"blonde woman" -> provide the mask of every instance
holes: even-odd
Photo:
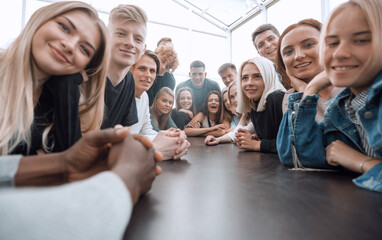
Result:
[[[88,125],[82,130],[87,132],[73,146],[63,152],[30,156],[10,155],[0,157],[0,210],[2,217],[8,219],[7,224],[0,224],[0,236],[6,236],[11,239],[26,239],[32,236],[38,239],[48,239],[59,234],[61,239],[91,239],[95,238],[110,239],[122,239],[133,206],[138,200],[140,195],[148,191],[155,177],[162,170],[155,165],[155,159],[160,162],[161,156],[152,149],[152,143],[141,136],[133,137],[128,128],[122,128],[88,131],[93,128],[98,128],[102,119],[104,83],[105,82],[106,38],[105,28],[98,18],[95,10],[86,3],[65,1],[47,6],[37,10],[13,45],[1,55],[0,70],[2,74],[0,80],[1,87],[0,102],[2,109],[0,117],[0,148],[3,155],[8,154],[23,141],[30,145],[30,137],[36,129],[36,119],[45,117],[49,112],[40,111],[46,102],[41,100],[50,92],[54,95],[53,100],[62,92],[55,92],[56,82],[60,82],[59,86],[68,88],[60,90],[70,95],[75,84],[64,84],[71,81],[81,84],[78,90],[81,95],[81,101],[75,103],[80,116],[86,118]],[[58,185],[74,181],[80,181],[57,187],[15,189],[11,186],[44,186]],[[52,132],[57,129],[57,120],[64,122],[68,119],[57,119],[57,112],[66,113],[61,109],[54,109]],[[67,74],[75,74],[84,69],[89,77],[87,82],[79,83],[79,77]],[[50,83],[52,74],[61,77]],[[51,202],[55,202],[54,206],[47,207]],[[61,212],[59,220],[56,213]],[[93,230],[83,232],[84,228]],[[90,114],[93,111],[101,114]],[[63,229],[71,229],[70,233]],[[104,203],[100,209],[100,202]]]
[[[1,154],[18,153],[28,154],[33,153],[42,148],[46,151],[63,150],[71,146],[84,133],[90,130],[99,128],[103,118],[103,101],[106,72],[107,52],[107,34],[105,26],[99,18],[96,11],[87,4],[79,2],[59,2],[39,9],[32,16],[18,37],[7,50],[1,53],[0,64],[0,94],[1,98],[0,105],[2,112],[0,116],[0,148]],[[84,81],[77,73],[89,76]],[[57,79],[51,79],[53,76],[62,76]]]
[[[249,131],[240,128],[236,134],[236,143],[239,148],[255,151],[277,153],[276,144],[276,137],[282,117],[282,102],[285,89],[279,81],[273,63],[267,59],[262,57],[257,57],[248,60],[243,63],[240,68],[237,86],[238,104],[237,111],[242,114],[249,113],[253,124],[256,135],[252,135]]]
[[[173,92],[170,88],[166,87],[163,87],[157,94],[154,100],[153,104],[150,109],[151,113],[151,123],[154,130],[159,132],[161,130],[166,130],[170,128],[177,128],[176,124],[173,121],[171,117],[171,111],[173,106],[174,100],[174,96]]]
[[[320,58],[329,79],[322,79],[312,80],[306,87],[304,94],[300,93],[292,94],[289,99],[288,109],[283,118],[278,135],[277,142],[279,157],[283,164],[297,168],[335,168],[339,166],[363,174],[352,181],[358,186],[370,190],[382,192],[382,97],[382,57],[381,53],[382,27],[382,2],[378,0],[350,0],[335,9],[324,26],[321,37]],[[332,100],[326,110],[323,121],[315,122],[316,106],[320,96],[320,91],[331,85],[337,87],[345,87],[345,89]]]

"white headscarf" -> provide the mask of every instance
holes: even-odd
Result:
[[[240,71],[237,78],[237,99],[238,103],[237,110],[240,113],[248,113],[252,109],[258,112],[265,111],[266,99],[269,94],[277,90],[285,91],[284,87],[279,80],[276,72],[274,64],[269,60],[263,57],[256,57],[248,60],[243,63],[240,68]],[[264,90],[260,99],[257,109],[255,109],[254,101],[250,99],[244,94],[241,86],[241,82],[242,72],[245,65],[250,63],[255,64],[259,70],[262,76],[264,83]]]

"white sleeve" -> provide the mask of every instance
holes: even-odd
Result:
[[[151,122],[150,116],[150,112],[148,106],[145,110],[145,113],[143,118],[143,122],[142,126],[140,130],[140,134],[145,136],[149,138],[151,141],[155,138],[158,133],[154,130],[153,129]]]
[[[0,226],[0,236],[7,236],[8,239],[66,239],[122,239],[126,227],[130,218],[133,206],[131,197],[128,190],[120,178],[115,174],[111,172],[103,172],[89,179],[56,187],[11,189],[6,189],[0,190],[0,217],[2,220]]]
[[[255,130],[252,122],[249,122],[246,126],[240,125],[240,124],[236,126],[233,130],[226,134],[227,135],[231,138],[232,142],[236,143],[235,138],[235,134],[238,130],[239,129],[244,129],[248,131],[253,134],[254,132],[255,134]]]
[[[9,155],[5,156],[0,156],[0,188],[3,187],[9,187],[14,186],[14,178],[18,169],[19,164],[20,160],[22,157],[22,155]]]
[[[253,134],[257,133],[255,131],[255,130],[254,126],[251,120],[244,128],[244,129]]]

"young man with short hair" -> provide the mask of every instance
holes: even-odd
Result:
[[[147,16],[141,8],[133,5],[125,5],[121,4],[115,8],[110,12],[108,28],[111,42],[111,54],[107,76],[107,81],[105,93],[105,107],[106,115],[101,128],[106,128],[113,127],[118,124],[125,126],[130,126],[139,122],[135,98],[135,83],[133,75],[129,70],[136,63],[137,63],[145,51],[146,47]],[[158,134],[153,140],[154,148],[169,158],[179,158],[186,153],[189,146],[184,133],[176,131],[164,131],[165,133]],[[169,145],[167,139],[163,135],[171,137],[177,141],[180,145]],[[172,149],[173,155],[169,156],[168,149]]]
[[[131,66],[139,60],[146,48],[145,40],[147,28],[146,30],[147,17],[145,13],[140,7],[132,5],[121,5],[115,8],[110,12],[108,30],[110,35],[111,51],[109,66],[107,73],[105,96],[105,117],[101,128],[106,128],[113,127],[117,124],[124,126],[130,126],[138,122],[134,93],[135,86],[133,76],[129,71]]]
[[[280,35],[277,29],[271,24],[264,24],[260,26],[252,33],[252,40],[255,47],[258,52],[261,56],[265,57],[274,63],[276,58],[276,46]]]
[[[197,60],[190,63],[190,71],[189,75],[191,79],[185,81],[179,84],[176,88],[176,92],[183,87],[188,87],[192,89],[195,103],[196,113],[201,112],[201,109],[206,97],[210,91],[215,90],[221,92],[220,88],[217,82],[206,78],[207,73],[205,71],[205,66],[203,62]]]
[[[218,72],[218,73],[222,79],[222,80],[226,87],[227,87],[233,82],[236,80],[237,74],[236,66],[234,64],[230,63],[226,63],[219,67]]]
[[[174,46],[172,42],[172,39],[168,37],[164,37],[160,39],[157,44],[157,47],[162,46],[170,46],[174,48]]]
[[[260,56],[264,57],[273,62],[273,64],[275,63],[277,54],[277,50],[276,49],[277,45],[280,35],[278,31],[273,24],[263,24],[258,27],[252,34],[252,41]],[[280,74],[275,66],[276,71],[280,82],[282,83],[283,82],[281,74]]]

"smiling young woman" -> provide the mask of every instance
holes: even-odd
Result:
[[[350,0],[334,10],[323,29],[320,54],[326,73],[329,77],[312,80],[306,87],[304,94],[298,93],[291,95],[288,109],[283,118],[278,136],[277,145],[281,162],[286,165],[298,168],[334,168],[341,166],[355,172],[364,173],[353,181],[356,185],[371,190],[382,191],[382,134],[380,130],[382,126],[381,112],[382,104],[382,58],[381,54],[382,18],[382,2],[378,0]],[[319,97],[318,93],[330,85],[346,88],[331,101],[325,113],[324,120],[320,122],[315,122],[316,107]]]
[[[187,87],[183,87],[178,90],[176,96],[176,108],[173,109],[171,113],[171,117],[179,129],[183,130],[186,125],[190,122],[195,115],[195,105],[193,97],[193,94],[191,89]]]
[[[41,149],[48,151],[61,151],[71,146],[80,138],[82,133],[95,129],[99,129],[103,116],[103,101],[108,54],[107,47],[107,32],[106,28],[95,10],[87,4],[79,2],[59,2],[37,10],[32,16],[18,37],[7,50],[1,53],[0,68],[1,97],[0,106],[2,110],[0,117],[0,150],[2,155],[13,153],[32,154]],[[85,80],[80,72],[87,76]]]
[[[286,89],[289,89],[284,96],[283,103],[283,114],[286,110],[288,105],[288,98],[292,93],[305,91],[306,85],[316,77],[327,78],[320,63],[319,52],[319,40],[322,24],[316,20],[312,19],[304,19],[295,24],[290,25],[281,35],[277,47],[276,65],[283,79],[283,83]],[[331,86],[319,93],[321,97],[317,107],[316,121],[321,121],[327,106],[325,102],[336,96],[342,89]]]
[[[252,135],[248,130],[243,129],[239,129],[236,135],[236,143],[239,148],[255,151],[276,153],[276,139],[277,133],[282,117],[282,112],[281,107],[285,89],[279,81],[273,63],[264,57],[256,57],[246,61],[241,65],[237,84],[238,112],[242,114],[249,114],[255,130],[256,135]]]
[[[184,130],[187,136],[204,136],[211,135],[219,137],[225,134],[229,128],[230,122],[224,119],[224,113],[223,104],[221,96],[219,92],[214,90],[214,91],[209,92],[202,107],[202,112],[198,113],[187,125]]]
[[[174,95],[173,91],[169,88],[168,87],[164,87],[159,90],[159,91],[155,97],[154,100],[153,104],[150,109],[151,113],[151,122],[152,126],[155,131],[166,130],[170,128],[177,128],[176,124],[175,124],[171,118],[171,113],[174,101]]]

